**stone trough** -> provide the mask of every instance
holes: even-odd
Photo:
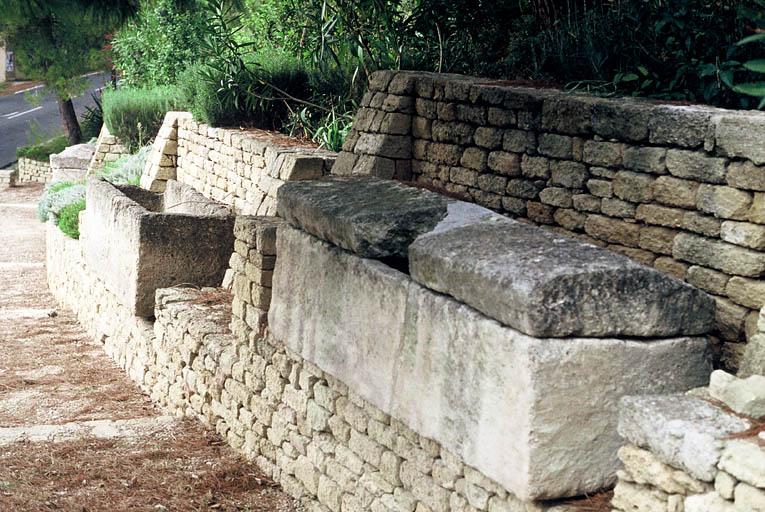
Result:
[[[228,207],[206,198],[189,187],[170,180],[164,194],[157,194],[130,185],[114,185],[106,181],[94,179],[88,182],[86,201],[87,207],[81,218],[81,238],[88,240],[84,244],[86,261],[120,302],[136,316],[145,317],[153,316],[155,291],[159,288],[187,285],[194,286],[219,286],[223,278],[233,246],[233,216]]]
[[[704,384],[711,370],[706,333],[712,329],[714,302],[706,294],[684,283],[614,253],[497,215],[489,210],[395,182],[368,178],[336,178],[284,184],[278,191],[279,215],[292,224],[279,230],[269,322],[271,333],[298,354],[343,382],[369,402],[424,436],[434,440],[522,500],[534,501],[582,495],[605,488],[614,482],[620,439],[616,431],[619,399],[624,395],[679,392]],[[394,260],[408,274],[386,264]]]

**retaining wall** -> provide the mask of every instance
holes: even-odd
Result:
[[[334,168],[333,174],[368,174],[414,180],[514,217],[521,217],[605,247],[683,279],[715,296],[721,356],[725,365],[736,369],[744,352],[746,340],[754,334],[758,311],[765,303],[765,286],[760,279],[765,267],[765,114],[758,112],[736,112],[697,106],[662,105],[630,98],[604,99],[547,89],[508,87],[499,82],[462,76],[407,72],[380,72],[373,75],[350,134]]]
[[[102,127],[96,142],[93,156],[88,168],[88,174],[95,174],[103,169],[106,163],[117,161],[120,157],[130,154],[129,149],[113,135],[109,131],[105,124]]]
[[[245,130],[213,128],[185,116],[177,119],[177,163],[175,177],[169,169],[165,171],[165,175],[191,186],[208,197],[234,206],[239,214],[276,215],[276,190],[284,183],[290,181],[312,179],[328,174],[336,155],[304,144],[285,136],[260,130]]]
[[[242,328],[234,335],[230,330],[232,296],[222,289],[159,289],[156,296],[156,322],[133,316],[86,264],[81,241],[68,238],[50,224],[47,230],[47,266],[49,287],[59,302],[74,310],[83,326],[103,345],[106,352],[158,403],[176,414],[194,416],[213,426],[231,446],[253,460],[288,493],[304,502],[307,510],[324,512],[349,510],[385,512],[411,511],[568,512],[577,508],[559,503],[524,503],[435,442],[420,435],[366,401],[340,381],[286,348],[284,344],[251,328]],[[276,226],[245,234],[241,226],[236,246],[253,260],[268,260],[272,255]],[[267,309],[271,296],[265,292],[246,301],[241,296],[235,299],[258,309]]]
[[[23,157],[18,159],[18,169],[19,181],[24,182],[34,182],[47,183],[51,181],[52,177],[52,170],[49,161],[40,161]]]

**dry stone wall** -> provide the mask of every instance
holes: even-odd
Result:
[[[410,163],[412,180],[514,217],[520,217],[605,247],[680,278],[716,296],[717,334],[725,365],[737,368],[748,338],[755,334],[758,310],[765,304],[765,288],[760,279],[765,271],[765,114],[754,112],[735,112],[696,106],[662,105],[629,98],[604,99],[547,89],[509,87],[497,82],[461,76],[406,72],[380,72],[373,75],[350,134],[333,170],[335,174],[369,174],[407,179]]]
[[[314,179],[329,173],[336,155],[330,152],[299,144],[292,138],[259,130],[245,130],[213,128],[187,117],[178,120],[177,141],[177,160],[176,179],[193,187],[208,197],[234,206],[237,212],[250,215],[274,215],[276,210],[276,190],[285,182],[299,180]]]
[[[618,451],[623,467],[619,472],[612,505],[617,512],[649,511],[694,512],[751,512],[765,510],[765,434],[760,421],[765,415],[765,377],[756,375],[742,380],[720,370],[713,372],[709,388],[698,388],[685,395],[624,397],[620,409],[619,431],[628,443]]]
[[[129,149],[113,135],[109,131],[104,123],[95,144],[95,151],[88,167],[88,174],[95,174],[103,169],[106,163],[117,161],[120,157],[130,154]]]
[[[52,175],[52,170],[49,162],[36,160],[22,157],[18,161],[18,168],[19,180],[22,182],[34,182],[47,183],[51,181]]]
[[[47,231],[47,265],[49,285],[56,299],[74,310],[83,326],[104,345],[104,349],[155,401],[176,414],[196,417],[213,426],[230,445],[254,461],[292,496],[302,499],[308,511],[339,512],[350,510],[382,512],[416,511],[503,512],[573,512],[577,506],[551,502],[524,503],[433,441],[418,434],[363,399],[348,386],[286,348],[284,344],[253,329],[243,329],[234,334],[228,326],[232,318],[232,295],[221,289],[170,288],[156,291],[156,322],[133,316],[87,265],[80,240],[69,239],[51,224]],[[258,226],[254,232],[244,235],[245,226],[252,227],[258,219],[246,219],[238,225],[239,241],[248,240],[247,253],[252,258],[270,258],[276,226]]]

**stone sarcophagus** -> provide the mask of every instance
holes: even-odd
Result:
[[[487,209],[394,182],[370,178],[337,178],[288,184],[279,189],[279,215],[292,225],[279,229],[269,322],[272,335],[304,358],[341,380],[354,392],[420,434],[435,441],[522,500],[532,501],[577,496],[602,489],[614,482],[620,440],[616,431],[619,399],[624,395],[683,391],[704,383],[711,369],[706,334],[712,328],[714,301],[703,292],[615,253],[503,217]]]
[[[88,183],[86,201],[87,207],[81,218],[81,237],[84,243],[86,261],[120,302],[137,316],[149,317],[154,315],[155,289],[181,285],[204,286],[219,286],[223,278],[233,246],[233,216],[228,207],[206,198],[189,187],[171,180],[164,193],[159,195],[131,185],[114,185],[106,181],[93,179]]]

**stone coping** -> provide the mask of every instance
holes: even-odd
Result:
[[[285,184],[278,192],[278,213],[287,221],[311,234],[363,257],[408,257],[408,267],[413,279],[429,288],[452,296],[502,323],[529,335],[543,337],[586,336],[590,337],[625,336],[645,338],[705,334],[713,328],[714,301],[702,291],[623,256],[574,239],[554,234],[501,216],[479,206],[452,200],[429,191],[371,177],[335,178]]]

